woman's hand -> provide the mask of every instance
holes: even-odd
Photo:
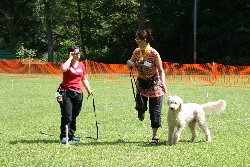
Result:
[[[93,95],[93,93],[90,89],[90,91],[88,91],[88,97],[91,97],[89,96]]]
[[[70,52],[69,57],[70,61],[71,60],[74,58],[75,54],[74,52]]]
[[[135,63],[130,60],[127,61],[127,66],[129,70],[130,70],[130,69],[135,67],[134,64]]]
[[[167,88],[165,84],[163,82],[162,87],[162,91],[165,93],[167,93]]]

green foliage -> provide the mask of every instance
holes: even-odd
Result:
[[[67,54],[68,50],[68,47],[74,45],[80,46],[79,45],[78,43],[75,43],[76,41],[67,39],[65,40],[60,42],[60,46],[62,46],[57,50],[59,51],[54,52],[54,62],[59,63],[60,63],[65,60],[68,56]]]
[[[168,62],[191,63],[193,59],[189,56],[192,55],[193,49],[192,38],[191,33],[192,35],[192,24],[193,0],[189,0],[184,2],[175,0],[173,1],[151,0],[147,0],[148,7],[147,8],[147,16],[148,20],[146,26],[152,29],[152,33],[155,39],[152,46],[155,47],[160,54],[163,61]]]
[[[29,58],[33,58],[37,55],[36,54],[37,51],[31,49],[27,49],[22,46],[20,46],[17,51],[16,53],[16,57],[20,59]]]
[[[90,59],[90,60],[94,60],[100,62],[106,59],[108,54],[106,54],[110,52],[108,47],[106,46],[104,46],[104,47],[96,49],[92,48],[86,48],[86,52],[88,56]]]
[[[135,1],[122,1],[118,0],[116,1],[104,0],[102,1],[93,1],[91,6],[86,5],[82,7],[83,11],[82,15],[84,16],[83,20],[85,33],[84,33],[86,41],[86,50],[89,51],[88,58],[90,60],[109,63],[121,63],[126,61],[130,56],[135,46],[136,46],[133,40],[135,31],[136,29],[135,25],[138,25],[138,20],[136,12],[137,10],[137,6]],[[91,25],[91,28],[86,28]],[[95,6],[93,11],[93,5]]]
[[[206,97],[206,86],[178,85],[167,85],[169,90],[168,94],[181,96],[185,103],[192,102],[200,104],[224,98],[227,102],[227,108],[223,113],[215,115],[208,115],[206,119],[212,136],[212,142],[206,144],[204,135],[198,127],[199,136],[195,142],[185,142],[190,136],[189,128],[185,128],[181,136],[181,140],[177,145],[167,146],[165,144],[167,140],[167,131],[166,115],[167,111],[166,96],[164,98],[162,114],[162,128],[159,129],[159,134],[160,140],[158,145],[154,146],[147,145],[151,139],[151,130],[148,112],[144,121],[142,122],[137,119],[137,114],[134,108],[134,101],[131,88],[131,83],[127,83],[90,80],[90,84],[94,94],[97,116],[97,118],[94,117],[92,102],[92,98],[86,99],[86,94],[85,92],[82,111],[77,120],[77,127],[76,136],[81,137],[82,143],[70,142],[71,146],[67,147],[59,142],[60,109],[54,97],[57,88],[61,81],[56,79],[7,77],[1,76],[0,87],[1,85],[0,108],[1,113],[0,122],[0,144],[1,148],[0,163],[1,166],[249,166],[250,159],[249,154],[249,135],[250,131],[249,126],[249,88],[241,87],[208,87],[208,97]],[[84,138],[89,136],[96,137],[95,119],[98,121],[99,131],[99,139],[95,140]],[[44,135],[43,133],[48,134],[53,136]]]
[[[200,54],[205,56],[204,61],[213,62],[216,58],[218,63],[228,64],[235,65],[249,65],[250,62],[248,58],[250,53],[248,48],[250,48],[245,44],[249,43],[249,38],[250,34],[247,28],[249,24],[249,19],[245,19],[250,16],[249,10],[249,6],[243,1],[242,2],[236,1],[224,1],[226,3],[209,1],[205,1],[204,3],[201,3],[199,15],[199,23],[198,30],[199,38],[198,36],[199,42],[198,46]],[[237,59],[241,58],[245,60],[244,62]]]
[[[137,46],[133,39],[139,24],[139,10],[140,0],[130,0],[67,0],[33,0],[27,1],[13,0],[7,1],[0,1],[0,49],[5,50],[10,50],[15,54],[21,45],[25,48],[37,51],[35,58],[40,59],[47,59],[44,55],[48,52],[46,18],[51,24],[53,40],[54,59],[55,63],[64,59],[60,56],[68,51],[63,50],[65,41],[73,41],[88,53],[86,59],[107,63],[125,63],[130,57],[133,51]],[[214,62],[232,65],[249,65],[249,38],[250,34],[249,27],[250,6],[247,0],[235,1],[217,1],[201,0],[198,7],[197,36],[197,63],[207,63]],[[162,60],[166,62],[193,63],[193,14],[194,0],[181,1],[177,0],[168,1],[156,0],[145,0],[146,6],[146,28],[152,29],[152,34],[155,40],[151,45],[160,53]],[[84,39],[81,39],[80,26],[82,24],[82,33]],[[49,5],[49,11],[45,11],[45,4]],[[80,9],[80,16],[78,12],[78,6]]]

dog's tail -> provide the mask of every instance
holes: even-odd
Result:
[[[220,101],[213,102],[209,102],[205,104],[202,104],[202,106],[206,114],[214,114],[219,113],[225,110],[226,106],[226,101],[224,100],[218,100]]]

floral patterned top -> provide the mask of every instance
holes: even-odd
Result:
[[[138,71],[138,77],[136,81],[137,93],[138,91],[141,95],[152,98],[154,97],[158,97],[164,95],[164,91],[162,89],[162,83],[159,78],[159,73],[155,63],[156,59],[157,60],[159,53],[153,48],[150,49],[149,54],[147,61],[143,61],[139,63],[138,61],[140,57],[140,48],[136,48],[133,53],[133,55],[135,58],[135,64],[134,64]],[[156,81],[150,89],[143,89],[140,87],[140,83],[138,79],[138,78],[145,79],[152,78],[153,76],[155,81]]]

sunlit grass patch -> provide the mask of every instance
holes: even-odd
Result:
[[[70,142],[71,147],[64,147],[65,145],[60,143],[59,137],[60,111],[59,107],[54,97],[54,95],[61,81],[57,79],[2,77],[0,79],[1,92],[0,99],[0,111],[1,115],[0,120],[0,164],[3,166],[250,166],[249,147],[249,99],[249,88],[239,87],[214,87],[182,85],[167,85],[169,90],[168,95],[177,95],[183,98],[185,103],[191,102],[200,104],[221,99],[227,100],[227,107],[225,111],[220,114],[212,115],[208,115],[206,118],[212,137],[212,143],[206,143],[204,135],[198,127],[199,135],[195,142],[187,142],[186,139],[190,138],[189,128],[185,128],[181,136],[181,140],[177,145],[167,146],[167,126],[166,117],[168,108],[166,101],[167,95],[165,95],[162,113],[162,128],[159,129],[159,134],[160,140],[158,146],[152,146],[148,144],[151,139],[151,131],[149,117],[147,112],[144,122],[139,121],[134,106],[134,101],[132,92],[131,83],[127,82],[96,81],[90,80],[94,96],[97,116],[95,118],[92,103],[92,98],[87,99],[85,95],[82,111],[77,120],[77,130],[76,135],[82,139],[82,142]],[[99,133],[99,140],[84,138],[90,136],[96,138],[96,132],[95,121],[98,121]],[[14,83],[14,87],[12,87],[12,79]]]

